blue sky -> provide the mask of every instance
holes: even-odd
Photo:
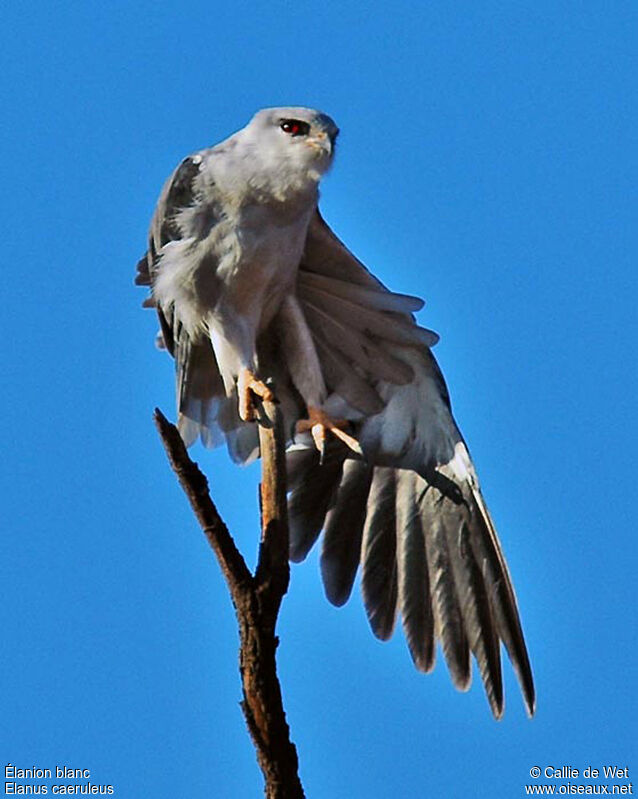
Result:
[[[322,212],[341,238],[392,288],[426,298],[420,321],[442,335],[436,352],[449,384],[457,418],[471,448],[513,575],[537,684],[538,716],[528,721],[510,667],[506,666],[506,716],[494,723],[476,674],[470,694],[454,692],[442,659],[429,677],[415,673],[401,635],[382,645],[368,630],[359,595],[337,611],[322,596],[316,553],[295,568],[281,615],[279,665],[288,716],[308,797],[342,798],[523,796],[530,767],[619,765],[636,778],[636,346],[637,22],[636,3],[509,2],[397,3],[383,12],[363,3],[80,2],[10,4],[2,26],[3,301],[0,322],[3,344],[2,439],[2,631],[0,757],[18,766],[89,768],[92,782],[113,785],[120,797],[244,797],[261,795],[261,779],[240,711],[235,619],[219,570],[169,470],[150,418],[155,405],[173,415],[173,364],[152,346],[156,323],[131,280],[162,181],[184,155],[236,131],[260,107],[287,103],[320,107],[342,128],[337,162],[323,186]],[[232,467],[225,453],[193,449],[194,456],[207,471],[218,506],[251,564],[257,548],[256,470]]]

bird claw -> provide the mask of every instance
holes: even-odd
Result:
[[[365,457],[358,441],[352,436],[345,432],[344,428],[349,426],[349,422],[345,420],[333,420],[321,409],[308,406],[308,419],[298,420],[296,427],[296,432],[301,433],[310,431],[314,442],[320,456],[320,464],[324,461],[327,436],[329,432],[342,442],[358,456]]]
[[[276,401],[274,393],[263,381],[259,380],[251,370],[243,368],[238,377],[239,415],[242,420],[248,422],[255,421],[257,414],[256,401]]]

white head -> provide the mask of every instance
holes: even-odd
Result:
[[[322,175],[329,169],[333,158],[335,143],[339,130],[331,118],[317,110],[300,107],[266,108],[256,113],[248,125],[239,133],[243,146],[248,145],[258,158],[261,171],[282,178],[296,178],[296,181],[317,183]]]

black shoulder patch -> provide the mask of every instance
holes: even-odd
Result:
[[[199,173],[202,160],[200,156],[190,156],[184,159],[176,171],[167,195],[164,219],[161,229],[161,245],[176,239],[180,236],[175,220],[175,216],[180,209],[187,207],[193,203],[194,197],[193,185],[196,177]]]

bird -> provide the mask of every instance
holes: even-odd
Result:
[[[234,462],[247,463],[259,456],[257,424],[261,401],[277,399],[287,434],[286,462],[291,561],[301,562],[321,536],[321,575],[327,599],[337,607],[349,600],[358,571],[365,609],[372,632],[382,641],[391,638],[399,618],[415,668],[426,673],[434,668],[438,642],[454,685],[463,692],[470,688],[474,657],[493,716],[501,719],[504,709],[501,642],[509,655],[530,718],[536,705],[534,681],[510,574],[466,444],[455,421],[445,380],[432,351],[439,336],[417,324],[414,314],[424,305],[417,297],[390,291],[349,251],[324,220],[318,208],[320,182],[333,163],[339,129],[330,116],[315,109],[290,106],[259,110],[247,125],[223,141],[185,157],[163,186],[150,226],[148,249],[137,265],[136,284],[151,288],[144,305],[157,310],[160,326],[157,341],[175,360],[178,428],[187,447],[199,439],[209,448],[225,443]]]

